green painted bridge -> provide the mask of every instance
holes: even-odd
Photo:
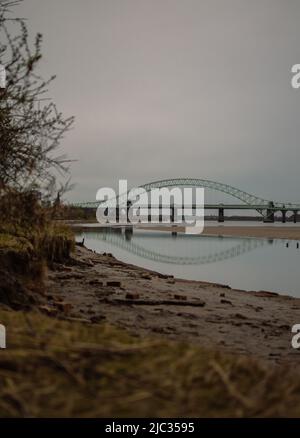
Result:
[[[230,210],[245,210],[258,212],[263,218],[264,222],[274,222],[275,213],[280,212],[282,216],[282,222],[285,223],[289,213],[291,212],[294,222],[297,222],[298,211],[300,213],[300,202],[296,203],[280,201],[270,200],[262,198],[226,184],[210,180],[194,178],[175,178],[171,179],[167,179],[151,182],[140,186],[139,188],[144,189],[147,193],[154,189],[183,187],[201,188],[208,189],[228,195],[240,202],[227,204],[225,203],[205,203],[204,208],[207,210],[217,210],[218,222],[224,222],[225,216],[225,211]],[[90,209],[97,209],[101,205],[99,201],[71,203],[72,206]],[[121,203],[123,194],[117,198],[117,203]],[[194,204],[192,207],[195,208]]]

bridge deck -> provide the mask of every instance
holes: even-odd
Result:
[[[223,208],[225,210],[258,210],[256,211],[263,210],[276,211],[297,212],[300,210],[300,206],[287,206],[289,205],[283,206],[271,206],[267,204],[252,205],[244,204],[205,204],[203,209],[213,209],[211,210]],[[77,207],[98,209],[99,203],[91,202],[92,203],[72,204],[72,205]],[[151,205],[140,206],[143,208],[149,208]],[[167,208],[170,206],[163,206],[162,204],[161,208]],[[175,208],[181,208],[181,206],[174,205]],[[151,206],[154,208],[158,208],[160,206]],[[193,205],[192,208],[196,209],[196,205]],[[186,208],[191,208],[191,206],[186,206]]]

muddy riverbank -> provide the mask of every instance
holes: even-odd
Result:
[[[267,291],[252,292],[232,289],[226,285],[177,279],[118,261],[110,254],[99,254],[77,245],[72,261],[64,265],[56,265],[54,269],[49,271],[46,287],[47,292],[46,297],[47,303],[41,305],[43,311],[53,315],[62,313],[69,318],[81,319],[86,321],[97,322],[104,321],[128,330],[132,334],[139,337],[150,336],[164,337],[240,354],[252,356],[277,363],[299,363],[299,352],[291,348],[291,326],[300,322],[300,299],[280,295]]]

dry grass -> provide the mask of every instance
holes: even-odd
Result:
[[[27,253],[30,259],[41,260],[45,260],[49,262],[57,261],[59,262],[67,258],[74,247],[74,235],[69,227],[65,225],[57,223],[52,219],[56,208],[43,206],[34,192],[27,192],[21,193],[11,190],[0,191],[0,255],[6,252],[22,253]]]
[[[0,322],[7,327],[7,350],[0,350],[0,415],[4,417],[81,417],[172,416],[176,417],[195,416],[215,417],[220,416],[300,416],[300,383],[298,374],[286,369],[266,367],[257,361],[230,356],[188,345],[148,339],[138,339],[109,326],[84,324],[76,321],[62,321],[39,314],[0,310]]]
[[[13,235],[7,224],[0,223],[0,302],[17,309],[27,307],[34,303],[38,297],[34,295],[42,293],[44,289],[44,281],[47,270],[47,265],[51,265],[54,262],[62,262],[68,259],[75,245],[75,240],[72,232],[68,227],[50,222],[45,227],[39,228],[19,228]]]

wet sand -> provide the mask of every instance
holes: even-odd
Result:
[[[221,235],[226,236],[245,237],[249,237],[274,239],[278,238],[281,239],[300,240],[300,227],[270,226],[217,226],[213,227],[207,226],[204,230],[204,234],[209,235]]]
[[[81,319],[91,322],[105,321],[127,329],[136,336],[161,336],[240,354],[255,356],[274,363],[288,362],[296,365],[300,364],[300,352],[291,348],[291,326],[300,322],[300,299],[280,295],[266,291],[254,292],[237,290],[218,284],[177,279],[118,261],[110,254],[97,254],[81,246],[77,246],[72,261],[66,265],[57,265],[49,274],[47,282],[47,304],[42,304],[42,310],[54,315],[61,314],[69,318]]]
[[[283,226],[270,226],[266,225],[252,226],[230,226],[224,225],[212,226],[206,225],[202,234],[202,235],[219,236],[246,237],[261,238],[274,239],[278,238],[279,239],[300,240],[300,226],[295,226],[291,227],[282,225]],[[159,226],[157,227],[139,227],[143,229],[165,231],[171,232],[172,231],[184,232],[184,227],[179,227]]]

